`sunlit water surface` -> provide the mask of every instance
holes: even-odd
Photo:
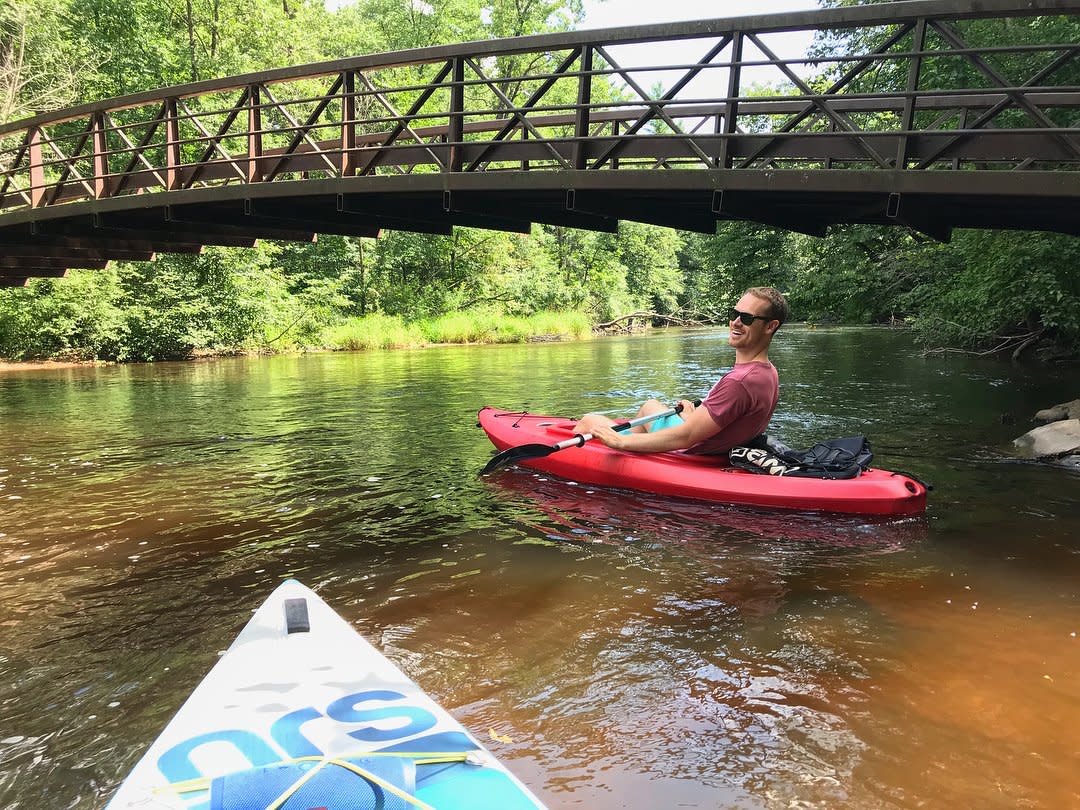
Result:
[[[109,368],[11,372],[0,377],[0,808],[98,808],[273,586],[290,575],[311,586],[478,736],[553,808],[1080,807],[1080,475],[1008,459],[1007,447],[1037,409],[1075,397],[1075,370],[1026,370],[970,358],[921,358],[906,334],[884,330],[784,329],[772,351],[783,385],[773,432],[795,447],[859,432],[870,436],[879,466],[910,471],[934,484],[927,516],[886,522],[847,517],[759,512],[587,488],[517,470],[477,477],[492,448],[475,425],[475,411],[485,403],[572,416],[593,409],[623,415],[645,396],[699,396],[733,360],[724,332],[683,332],[572,343],[301,356]]]

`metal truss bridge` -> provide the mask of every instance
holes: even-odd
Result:
[[[528,233],[532,223],[614,232],[622,219],[714,234],[719,220],[744,220],[820,235],[833,223],[901,224],[946,241],[955,227],[1080,232],[1080,42],[1037,40],[1036,33],[1076,19],[1080,0],[915,0],[907,2],[494,40],[359,57],[166,88],[67,109],[0,127],[0,286],[23,285],[28,277],[62,276],[68,268],[102,268],[111,260],[151,260],[157,252],[197,253],[206,245],[252,246],[258,238],[311,241],[320,233],[372,237],[385,228],[446,235],[456,225]],[[846,52],[779,58],[775,38],[792,31],[815,31],[855,45]],[[996,32],[993,45],[973,40],[987,30]]]

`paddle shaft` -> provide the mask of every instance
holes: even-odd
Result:
[[[684,406],[680,403],[672,408],[656,413],[641,416],[631,420],[616,423],[611,429],[619,432],[623,432],[640,425],[646,424],[652,421],[681,413]],[[560,450],[575,446],[580,447],[595,437],[591,432],[583,434],[576,434],[573,438],[562,441],[552,446],[553,451]],[[695,407],[700,404],[700,399],[695,402]]]

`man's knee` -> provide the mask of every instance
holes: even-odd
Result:
[[[668,410],[668,406],[655,399],[650,399],[641,405],[638,412],[638,416],[644,416],[663,411]]]

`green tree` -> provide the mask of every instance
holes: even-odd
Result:
[[[88,65],[88,61],[75,45],[63,36],[62,21],[66,13],[66,3],[62,0],[6,0],[0,7],[0,125],[62,107],[79,99],[82,83],[79,75]]]

